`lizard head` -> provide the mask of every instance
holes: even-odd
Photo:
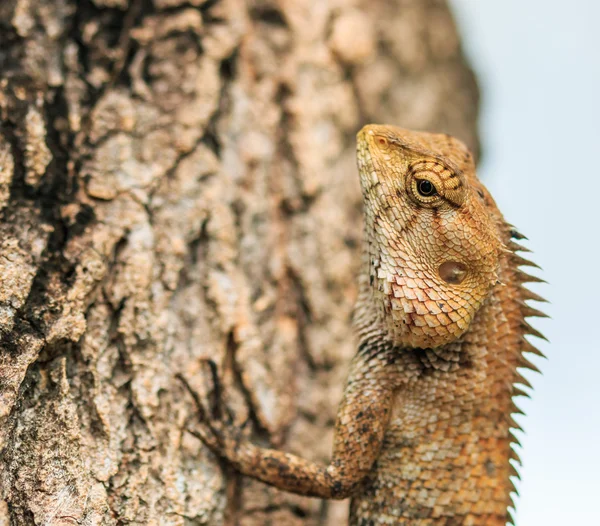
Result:
[[[357,158],[364,203],[367,253],[369,260],[369,277],[376,303],[381,306],[381,314],[396,345],[417,348],[430,348],[448,344],[458,339],[468,328],[475,315],[498,281],[499,261],[505,249],[500,239],[498,212],[490,195],[477,178],[472,157],[463,143],[447,135],[414,132],[391,126],[367,125],[357,135]]]

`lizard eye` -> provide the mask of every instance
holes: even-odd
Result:
[[[441,206],[447,201],[457,206],[461,206],[464,196],[464,192],[460,176],[455,173],[442,164],[436,161],[422,160],[409,165],[405,180],[405,187],[407,192],[414,202],[419,206],[427,208],[433,208]]]
[[[429,197],[435,195],[437,191],[434,185],[429,180],[423,179],[417,179],[416,184],[417,190],[420,195],[424,197]]]

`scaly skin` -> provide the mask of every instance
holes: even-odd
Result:
[[[197,434],[216,453],[229,461],[242,473],[287,491],[323,498],[344,498],[352,495],[350,524],[357,526],[397,525],[424,526],[502,526],[511,520],[510,514],[514,452],[511,448],[514,406],[512,398],[524,392],[514,384],[528,384],[516,367],[533,367],[523,356],[523,352],[540,353],[523,337],[527,334],[541,336],[524,321],[527,316],[543,316],[524,301],[541,299],[522,286],[524,282],[538,280],[520,271],[519,266],[531,264],[515,253],[524,249],[513,241],[522,237],[505,222],[488,192],[476,177],[472,157],[463,144],[449,136],[414,132],[390,126],[368,125],[358,135],[358,164],[365,209],[365,265],[353,322],[359,343],[337,419],[334,448],[330,465],[320,465],[280,451],[259,448],[247,440],[243,432],[231,423],[217,396],[210,411],[201,400],[203,426]],[[219,387],[213,368],[214,388]]]

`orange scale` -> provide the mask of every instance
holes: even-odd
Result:
[[[425,331],[422,329],[426,328],[426,323],[424,319],[422,317],[416,316],[417,317],[413,317],[413,322],[414,326],[419,328],[422,330],[419,332],[423,333]]]
[[[457,311],[461,316],[463,318],[468,318],[469,316],[469,314],[467,310],[463,308],[459,308]]]
[[[417,273],[412,269],[407,267],[404,269],[406,274],[409,278],[417,278]]]
[[[427,286],[428,287],[433,290],[439,290],[439,287],[438,283],[426,278],[423,278],[423,281]],[[434,299],[436,298],[431,298]]]
[[[402,311],[403,309],[402,298],[398,298],[394,297],[390,301],[392,309],[396,310],[397,311]]]
[[[411,300],[417,300],[417,296],[414,290],[411,288],[406,287],[405,289],[404,287],[404,293],[405,297]]]
[[[430,299],[436,302],[438,302],[442,300],[442,298],[436,290],[429,288],[431,289],[426,289],[426,293]],[[442,309],[443,311],[443,307],[439,307]]]
[[[447,313],[447,314],[450,319],[453,323],[455,323],[461,319],[461,316],[457,311],[453,310],[452,310]]]
[[[379,282],[380,291],[382,292],[386,295],[390,295],[391,291],[391,285],[387,280],[383,280]]]
[[[415,280],[411,278],[407,277],[406,280],[406,286],[412,289],[418,288],[418,286]]]
[[[403,298],[404,296],[403,288],[394,284],[392,284],[391,287],[393,294],[394,297],[397,298]]]
[[[457,331],[453,330],[451,326],[446,326],[440,325],[440,326],[436,328],[436,330],[439,336],[446,337],[449,335],[457,335]]]
[[[425,304],[420,301],[415,301],[414,304],[415,311],[418,315],[422,316],[426,316],[430,315],[428,310]]]
[[[429,313],[433,315],[438,315],[442,313],[442,311],[437,302],[431,301],[427,299],[423,299],[425,300],[422,300],[425,304]]]
[[[438,328],[433,328],[429,326],[425,325],[422,329],[423,333],[431,337],[435,337],[439,336],[438,332]],[[423,323],[427,323],[425,319]]]
[[[448,301],[447,302],[454,311],[459,310],[457,309],[461,308],[461,304],[451,298],[450,298],[446,300]]]
[[[415,262],[412,258],[406,260],[402,262],[403,264],[403,268],[404,268],[407,273],[409,269],[413,270],[418,272],[418,268]]]
[[[407,313],[411,313],[414,312],[413,303],[404,298],[401,299],[402,306],[402,310]]]
[[[423,303],[429,302],[428,297],[427,297],[423,288],[417,288],[413,290],[418,300]]]
[[[436,315],[441,325],[446,325],[444,326],[451,325],[452,323],[452,321],[450,317],[444,313],[441,313]]]

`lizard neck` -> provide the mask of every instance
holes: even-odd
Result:
[[[510,415],[516,411],[512,398],[520,390],[513,385],[526,382],[516,369],[528,365],[521,352],[535,350],[524,338],[524,334],[534,332],[524,320],[528,312],[523,300],[532,298],[521,285],[524,279],[513,258],[520,257],[512,253],[502,264],[499,275],[504,286],[496,287],[478,312],[466,333],[453,343],[433,349],[395,348],[379,309],[375,305],[367,274],[363,274],[353,325],[363,348],[368,348],[371,341],[386,341],[390,352],[395,354],[394,366],[399,368],[399,380],[393,413],[380,456],[359,497],[355,498],[352,505],[353,524],[362,524],[360,520],[374,520],[373,524],[387,524],[402,518],[415,525],[462,524],[504,526],[510,518],[507,508],[512,506],[511,493],[514,489],[510,478],[517,473],[510,460],[519,460],[510,444],[515,441],[510,429],[518,427]]]

